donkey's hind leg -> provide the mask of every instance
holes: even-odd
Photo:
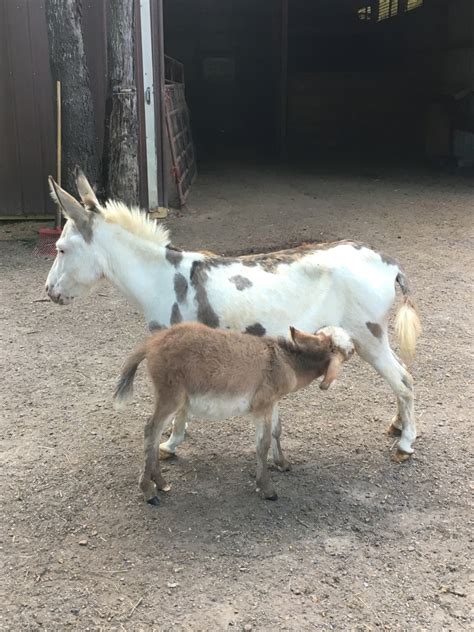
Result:
[[[401,436],[394,459],[399,462],[406,460],[413,452],[412,443],[416,437],[416,431],[414,411],[413,380],[411,375],[402,363],[398,359],[390,347],[387,334],[383,332],[380,338],[365,335],[362,340],[356,340],[357,351],[361,357],[374,367],[377,372],[388,382],[397,398],[398,414],[391,424],[401,431]]]
[[[160,444],[159,448],[160,450],[160,456],[162,460],[168,459],[175,455],[176,449],[185,439],[185,434],[188,417],[187,408],[183,408],[176,416],[173,422],[171,435],[166,442]]]

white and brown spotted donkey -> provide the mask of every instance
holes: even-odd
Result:
[[[294,249],[240,257],[211,256],[207,253],[179,250],[171,245],[168,231],[137,208],[129,208],[120,202],[110,201],[101,206],[83,173],[78,169],[76,181],[82,204],[62,189],[50,178],[52,196],[60,205],[67,220],[57,244],[57,256],[46,280],[46,291],[53,302],[64,305],[85,294],[102,279],[106,278],[142,311],[151,331],[184,321],[198,321],[214,328],[230,329],[257,335],[287,336],[290,324],[304,331],[314,332],[327,325],[340,326],[348,333],[358,354],[386,380],[396,395],[398,411],[389,428],[390,433],[401,435],[394,458],[400,462],[413,453],[412,443],[416,436],[412,377],[390,346],[387,329],[390,310],[395,300],[395,284],[400,287],[403,299],[395,321],[402,357],[409,360],[414,356],[416,341],[421,329],[404,271],[395,260],[356,242],[346,241],[322,244],[306,244]],[[160,446],[164,453],[173,454],[184,438],[187,419],[183,413],[174,419],[172,436]]]

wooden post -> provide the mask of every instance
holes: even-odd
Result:
[[[106,139],[104,155],[105,159],[107,197],[121,200],[130,205],[139,204],[138,132],[138,118],[134,55],[134,0],[115,0],[108,5],[108,28],[107,39],[109,86],[109,113],[106,130]]]
[[[61,81],[62,103],[62,184],[67,191],[75,192],[74,167],[80,165],[92,183],[96,184],[99,176],[94,109],[83,38],[81,13],[79,4],[74,0],[47,0],[45,4],[47,21],[51,71],[53,79]]]

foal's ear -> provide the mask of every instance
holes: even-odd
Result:
[[[64,216],[72,221],[83,237],[85,241],[90,242],[92,238],[92,224],[93,214],[84,209],[78,201],[58,185],[50,175],[48,179],[52,198],[60,207]]]
[[[305,340],[305,334],[294,327],[290,325],[290,333],[292,341],[296,344],[300,344],[304,342]]]
[[[76,164],[75,171],[75,177],[77,189],[80,197],[85,207],[92,211],[99,211],[100,205],[94,191],[91,186],[81,168]]]

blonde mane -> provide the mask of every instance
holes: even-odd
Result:
[[[154,220],[150,218],[148,214],[137,207],[129,207],[120,201],[108,200],[100,210],[102,216],[106,222],[117,224],[129,232],[141,238],[154,243],[159,246],[166,246],[170,244],[170,238],[168,229]]]

